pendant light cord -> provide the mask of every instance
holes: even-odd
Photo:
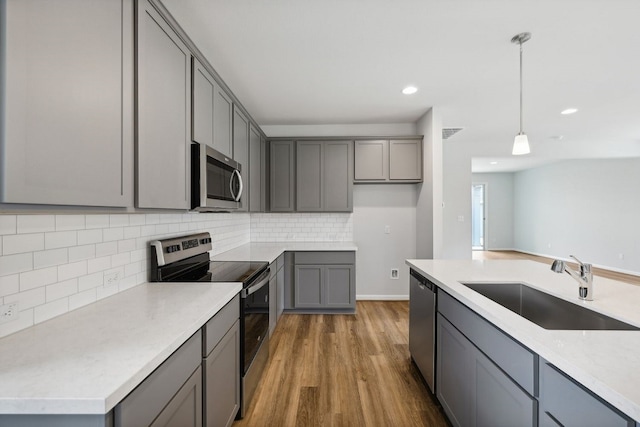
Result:
[[[523,134],[523,49],[522,42],[519,43],[520,47],[520,134]]]

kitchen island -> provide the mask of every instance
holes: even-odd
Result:
[[[515,260],[406,260],[409,266],[432,281],[441,290],[535,354],[633,420],[640,420],[640,372],[637,368],[640,362],[640,331],[550,330],[542,328],[465,286],[460,282],[518,282],[636,326],[640,326],[640,312],[637,307],[640,302],[640,287],[598,277],[594,278],[594,301],[578,301],[578,284],[568,275],[554,274],[547,265],[531,261]]]

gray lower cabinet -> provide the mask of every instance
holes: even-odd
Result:
[[[270,203],[269,210],[275,212],[293,212],[295,208],[295,145],[294,141],[271,141],[269,150],[270,190]]]
[[[137,183],[136,206],[143,208],[161,208],[188,209],[190,205],[190,160],[191,116],[191,54],[187,46],[148,0],[140,0],[138,4],[137,23],[137,165]]]
[[[537,426],[538,403],[534,396],[536,390],[537,356],[526,349],[444,292],[438,290],[437,340],[436,349],[436,395],[453,426]]]
[[[283,252],[276,261],[277,268],[276,279],[276,285],[277,289],[276,296],[277,300],[276,307],[276,323],[278,322],[284,310],[285,300],[285,271],[284,267],[285,263],[285,255]]]
[[[249,120],[234,104],[233,127],[233,159],[240,163],[243,182],[243,191],[239,211],[248,211],[251,194],[250,182],[251,182],[249,158]]]
[[[343,252],[296,252],[294,256],[293,287],[290,292],[291,306],[294,310],[319,310],[353,312],[355,308],[355,253],[350,251]]]
[[[134,6],[132,0],[110,1],[61,0],[53,2],[36,0],[0,1],[0,75],[2,79],[0,98],[0,202],[9,203],[125,207],[133,205],[134,126],[133,121],[134,83],[134,47],[133,38]]]
[[[353,208],[352,198],[353,168],[353,141],[297,141],[296,146],[296,211],[322,212],[326,211],[335,212],[351,212]]]
[[[276,260],[269,265],[270,270],[269,283],[269,338],[272,335],[277,323],[277,265]]]
[[[200,329],[126,397],[115,407],[115,427],[165,426],[188,427],[202,426],[202,375],[201,371],[202,353],[202,335]]]
[[[379,183],[383,182],[392,183],[401,183],[422,182],[423,176],[422,139],[397,139],[393,140],[355,140],[355,163],[354,180],[358,183]]]
[[[563,373],[544,360],[540,359],[540,427],[554,426],[579,427],[617,426],[624,427],[635,427],[635,422],[575,382]]]
[[[203,327],[204,338],[203,351],[203,376],[204,426],[211,427],[229,426],[233,423],[240,406],[240,337],[239,314],[240,303],[238,295],[228,303],[210,320]]]

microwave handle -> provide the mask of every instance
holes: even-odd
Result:
[[[230,188],[231,194],[234,200],[234,201],[239,202],[243,191],[243,183],[242,178],[239,171],[235,168],[234,170],[231,177],[230,184]],[[233,194],[233,182],[234,176],[238,176],[237,177],[239,184],[239,190],[237,195]]]

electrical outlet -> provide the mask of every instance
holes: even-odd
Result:
[[[391,233],[391,229],[389,225],[386,225],[384,228],[384,232],[385,234],[389,234]]]
[[[624,260],[624,255],[623,253],[619,253],[618,255],[618,259],[620,260]]]
[[[17,319],[19,314],[18,309],[18,303],[14,302],[0,306],[0,323],[3,323],[15,320]]]
[[[399,277],[399,272],[397,268],[392,268],[391,271],[390,278],[393,279],[398,279]]]
[[[121,279],[121,272],[119,271],[114,271],[110,273],[105,273],[104,278],[104,285],[106,286],[117,285]]]

